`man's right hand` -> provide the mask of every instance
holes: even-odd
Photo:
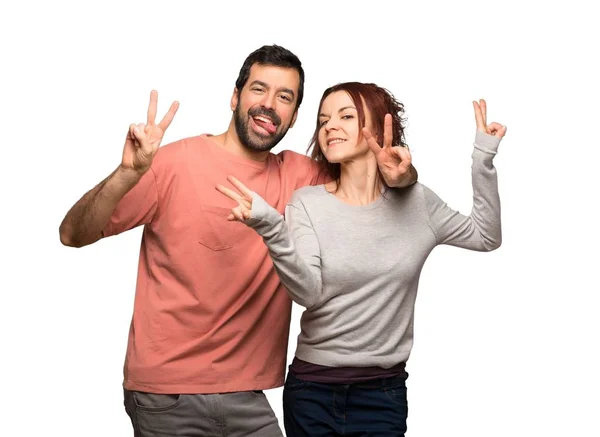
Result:
[[[164,135],[166,130],[171,123],[180,104],[176,101],[173,102],[169,110],[157,126],[155,123],[158,95],[157,91],[152,90],[150,96],[150,100],[147,113],[147,124],[131,124],[129,128],[124,146],[121,167],[127,170],[134,170],[140,174],[145,173],[150,167]]]

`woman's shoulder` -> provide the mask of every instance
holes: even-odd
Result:
[[[294,191],[294,192],[289,203],[293,204],[300,203],[309,203],[317,199],[322,199],[326,194],[327,196],[326,184],[320,184],[322,185],[305,186]]]

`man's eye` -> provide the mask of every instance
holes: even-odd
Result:
[[[287,95],[281,95],[280,97],[284,100],[288,102],[291,102],[292,101],[291,97],[290,97]]]

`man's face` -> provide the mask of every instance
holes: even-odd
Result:
[[[266,151],[272,149],[285,135],[288,129],[293,126],[297,115],[296,106],[299,84],[299,74],[295,69],[265,65],[255,64],[251,67],[249,77],[242,90],[235,90],[231,100],[231,108],[234,112],[235,128],[242,145],[257,151]]]

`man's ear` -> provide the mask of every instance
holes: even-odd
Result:
[[[237,106],[239,99],[238,91],[236,87],[234,87],[234,88],[230,103],[230,108],[233,112],[234,111]]]
[[[291,129],[294,125],[296,121],[298,113],[298,109],[297,108],[293,115],[290,125],[290,127]]]

